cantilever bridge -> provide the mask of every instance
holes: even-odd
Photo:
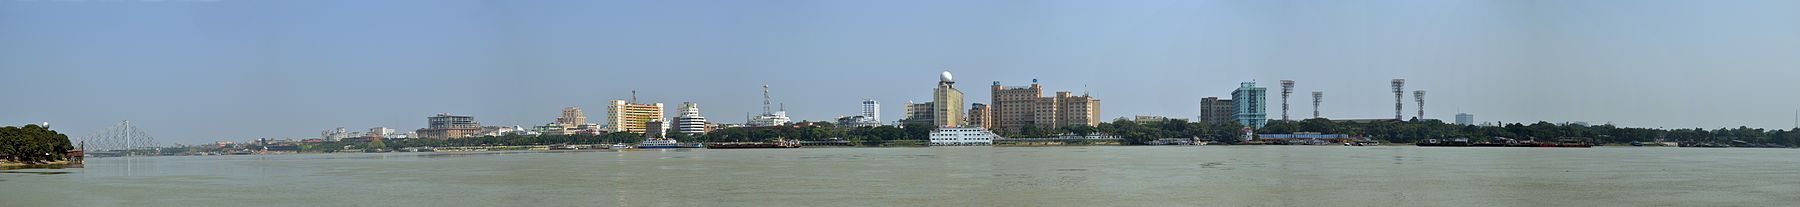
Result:
[[[93,134],[80,139],[87,154],[92,157],[141,156],[153,156],[158,154],[160,145],[155,138],[127,121],[122,121],[119,125],[115,125],[104,130],[98,131]]]

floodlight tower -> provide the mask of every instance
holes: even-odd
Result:
[[[1321,118],[1321,115],[1319,111],[1319,107],[1322,101],[1323,93],[1322,91],[1312,91],[1313,103],[1313,110],[1314,118]]]
[[[1418,114],[1417,118],[1421,120],[1425,119],[1424,114],[1423,106],[1425,105],[1425,98],[1426,91],[1422,90],[1414,90],[1414,96],[1418,106],[1417,108]]]
[[[1291,80],[1281,80],[1280,82],[1282,89],[1282,121],[1290,121],[1288,113],[1289,111],[1289,103],[1288,101],[1290,96],[1293,91],[1295,82]]]
[[[1402,106],[1403,108],[1402,100],[1404,93],[1403,87],[1405,83],[1405,79],[1394,79],[1391,81],[1392,91],[1396,96],[1395,109],[1396,113],[1395,120],[1403,120],[1402,113]]]
[[[771,102],[769,94],[769,86],[767,85],[763,85],[762,88],[763,96],[764,100],[763,107],[763,112],[765,112],[761,115],[771,115],[772,113],[770,108]]]

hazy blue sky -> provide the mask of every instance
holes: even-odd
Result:
[[[634,89],[643,102],[697,102],[710,120],[741,123],[745,114],[760,110],[759,85],[767,84],[796,119],[823,120],[856,113],[862,98],[881,100],[886,121],[900,118],[903,102],[928,100],[939,70],[952,70],[971,103],[987,103],[991,80],[1021,86],[1036,77],[1052,91],[1090,92],[1102,100],[1105,119],[1136,115],[1197,117],[1199,98],[1225,96],[1240,82],[1255,80],[1278,93],[1277,79],[1298,80],[1293,113],[1297,118],[1311,115],[1309,91],[1325,91],[1324,115],[1333,118],[1377,118],[1393,116],[1388,79],[1408,78],[1408,90],[1428,90],[1427,117],[1448,120],[1458,112],[1474,113],[1479,121],[1583,121],[1641,127],[1792,127],[1800,97],[1800,1],[1527,1],[1523,0],[1321,1],[882,1],[864,0],[784,1],[264,1],[0,0],[0,111],[0,125],[47,122],[64,132],[80,137],[127,119],[166,142],[191,143],[271,137],[316,137],[321,130],[344,126],[356,131],[379,126],[408,130],[424,127],[425,117],[442,112],[471,115],[488,125],[533,125],[551,122],[563,106],[582,106],[593,120],[602,120],[605,100],[626,99]],[[1279,96],[1271,96],[1269,108],[1279,109]],[[1409,93],[1406,114],[1414,114]]]

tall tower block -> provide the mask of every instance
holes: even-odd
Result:
[[[1288,101],[1290,96],[1293,92],[1295,82],[1291,80],[1281,80],[1280,82],[1282,89],[1282,121],[1290,121],[1288,111],[1289,113],[1289,103]]]
[[[1395,96],[1395,120],[1404,120],[1402,112],[1403,104],[1402,99],[1404,95],[1404,89],[1405,79],[1394,79],[1391,81],[1392,91]]]

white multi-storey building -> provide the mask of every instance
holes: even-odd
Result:
[[[763,113],[749,120],[747,124],[756,127],[779,126],[788,125],[792,120],[788,117],[784,106],[778,111],[770,111],[771,99],[769,95],[769,87],[764,84],[763,89],[764,100],[763,107]]]
[[[783,126],[788,124],[792,121],[787,115],[785,111],[778,111],[771,113],[758,116],[752,119],[748,125],[758,127],[775,126]]]
[[[1474,115],[1465,113],[1459,113],[1455,115],[1455,123],[1459,125],[1470,125],[1474,124]]]
[[[975,127],[968,127],[966,128],[939,128],[930,134],[930,144],[933,146],[991,146],[994,140],[1002,137],[983,128]]]
[[[879,102],[872,100],[866,99],[862,101],[862,116],[868,119],[872,119],[879,123],[880,117],[880,111]]]
[[[685,102],[679,107],[679,114],[676,118],[677,132],[691,134],[702,134],[707,132],[706,119],[700,115],[699,109],[697,103]]]

